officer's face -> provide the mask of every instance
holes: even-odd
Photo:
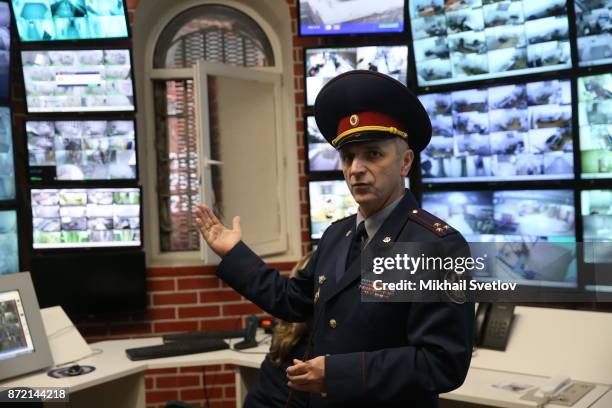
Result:
[[[402,194],[404,190],[403,178],[408,175],[414,156],[412,150],[408,149],[405,142],[397,138],[375,142],[351,143],[341,148],[340,154],[344,176],[352,195],[366,216],[374,213],[383,208]]]

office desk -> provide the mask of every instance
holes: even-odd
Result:
[[[180,356],[138,361],[130,361],[125,354],[125,349],[153,345],[162,344],[162,337],[139,339],[111,340],[90,344],[91,348],[101,350],[101,353],[83,360],[78,364],[95,366],[96,370],[86,375],[58,379],[49,377],[46,373],[38,373],[16,378],[0,384],[4,387],[64,387],[69,389],[70,397],[69,407],[99,408],[106,407],[121,408],[145,408],[145,376],[148,369],[172,368],[227,364],[237,365],[236,378],[236,398],[241,404],[248,388],[257,375],[257,371],[270,344],[261,345],[256,348],[245,350],[250,353],[258,352],[262,354],[248,354],[228,349],[224,350]]]
[[[612,335],[612,314],[554,309],[517,307],[514,327],[506,352],[478,349],[464,384],[453,392],[441,395],[442,399],[495,407],[514,408],[536,407],[535,403],[520,400],[520,395],[494,387],[493,385],[510,381],[538,386],[545,382],[548,377],[558,374],[565,374],[576,380],[596,383],[597,387],[581,400],[573,408],[612,408],[612,348],[608,345]],[[145,408],[145,390],[144,377],[148,369],[230,364],[237,366],[235,378],[237,407],[240,407],[249,386],[253,380],[268,348],[267,344],[245,351],[262,353],[250,354],[229,350],[134,362],[127,359],[124,349],[162,343],[160,338],[114,340],[91,344],[91,348],[103,350],[101,354],[82,360],[79,364],[96,366],[97,370],[87,375],[62,379],[52,379],[44,373],[26,376],[0,384],[4,386],[55,387],[66,387],[70,389],[71,407],[82,407]],[[560,407],[549,404],[547,408]]]

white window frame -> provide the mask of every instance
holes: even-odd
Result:
[[[248,5],[236,0],[186,0],[179,3],[157,19],[154,26],[147,36],[144,66],[144,77],[142,93],[141,115],[144,115],[144,131],[139,132],[140,145],[144,147],[144,160],[141,160],[141,180],[144,186],[144,244],[148,267],[162,267],[199,266],[203,264],[201,250],[191,251],[162,252],[160,248],[159,223],[159,211],[156,184],[157,167],[155,148],[155,118],[153,80],[193,80],[195,86],[195,67],[172,69],[157,69],[153,67],[153,58],[156,45],[163,30],[176,16],[191,8],[208,5],[218,5],[232,7],[249,16],[258,24],[270,41],[275,62],[275,66],[252,68],[253,70],[278,74],[281,78],[281,91],[283,103],[277,108],[283,128],[280,134],[289,135],[281,140],[277,150],[282,154],[283,171],[281,175],[285,184],[285,200],[288,247],[284,253],[265,259],[278,262],[295,261],[301,257],[301,241],[299,201],[299,189],[297,165],[297,149],[294,106],[293,102],[293,69],[283,70],[284,60],[281,42],[277,33],[272,27],[258,12]],[[202,171],[203,163],[199,163],[199,171]],[[201,145],[201,137],[197,142]],[[201,152],[200,145],[197,152]]]

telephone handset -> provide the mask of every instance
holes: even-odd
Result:
[[[507,344],[514,315],[514,305],[506,303],[484,303],[480,302],[478,306],[475,319],[474,343],[477,347],[503,351],[505,350]]]

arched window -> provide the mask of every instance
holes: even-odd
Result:
[[[194,78],[192,67],[200,58],[208,61],[244,67],[265,67],[274,65],[274,57],[269,39],[256,21],[241,11],[225,5],[208,4],[194,7],[181,12],[167,24],[159,36],[154,49],[152,65],[152,78],[155,122],[156,186],[159,234],[159,252],[164,253],[182,251],[197,251],[199,247],[199,237],[194,225],[192,210],[195,204],[199,202],[198,167],[202,165],[199,161],[196,123]],[[211,126],[210,142],[213,156],[219,138]],[[213,189],[219,185],[219,174],[213,170]]]

